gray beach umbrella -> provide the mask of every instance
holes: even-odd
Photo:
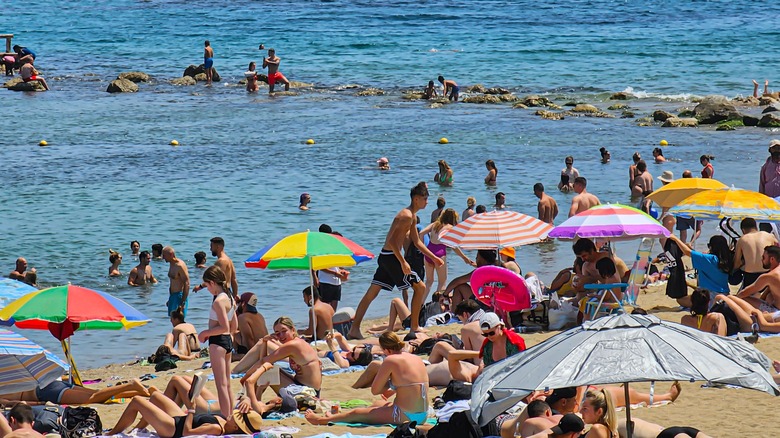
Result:
[[[473,386],[471,404],[473,417],[480,425],[484,425],[533,391],[586,385],[625,384],[626,393],[630,382],[664,381],[700,381],[719,384],[727,384],[766,392],[773,395],[780,395],[780,390],[767,370],[771,365],[770,359],[745,341],[722,337],[650,316],[623,314],[597,319],[556,335],[541,343],[485,369]]]

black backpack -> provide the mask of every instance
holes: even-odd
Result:
[[[428,431],[426,438],[483,438],[483,434],[476,422],[472,419],[470,411],[462,411],[451,414],[449,422],[440,422]]]
[[[102,423],[96,410],[89,407],[72,407],[68,406],[64,411],[62,418],[62,426],[60,432],[61,438],[81,438],[98,436],[102,434]]]
[[[451,380],[448,384],[442,396],[443,400],[447,402],[463,400],[470,400],[472,393],[472,384],[456,380]]]
[[[396,427],[386,438],[418,438],[419,434],[416,428],[417,423],[413,421],[414,422],[406,422]]]

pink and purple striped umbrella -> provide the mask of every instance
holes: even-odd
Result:
[[[645,237],[655,238],[668,237],[670,233],[662,224],[647,214],[635,208],[619,204],[605,204],[593,207],[570,218],[549,232],[549,237],[561,239],[594,238],[601,238],[613,240],[628,240]]]

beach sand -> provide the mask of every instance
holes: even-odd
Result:
[[[691,383],[681,382],[683,392],[676,402],[651,408],[644,407],[632,410],[632,416],[660,424],[666,427],[680,425],[695,427],[712,436],[729,436],[756,437],[772,435],[772,415],[757,415],[775,400],[768,394],[745,389],[729,389],[701,388],[701,383]],[[87,386],[93,388],[102,388],[112,383],[111,376],[117,376],[123,380],[151,373],[158,377],[143,383],[164,389],[168,380],[175,374],[190,375],[199,369],[206,359],[179,363],[177,369],[164,372],[154,372],[153,366],[129,365],[116,364],[101,368],[82,371],[82,377],[86,379],[104,379],[100,383]],[[304,437],[322,433],[337,434],[350,433],[363,435],[384,434],[393,430],[387,427],[373,427],[359,428],[339,426],[312,426],[302,418],[293,417],[280,421],[266,421],[265,426],[292,426],[302,430],[294,436]],[[354,390],[350,387],[359,375],[355,373],[346,373],[333,376],[325,376],[323,382],[323,399],[342,401],[354,399],[373,401],[379,397],[372,396],[369,389]],[[638,301],[649,313],[666,320],[678,322],[683,315],[675,301],[664,295],[664,285],[643,289]],[[125,407],[123,403],[93,406],[98,410],[105,428],[113,426]],[[771,358],[780,358],[780,336],[760,340],[756,346]],[[542,333],[522,335],[530,347],[559,332]],[[432,329],[430,331],[459,333],[461,325],[456,324]],[[668,390],[670,383],[658,382],[655,389],[656,393],[662,393]],[[639,391],[648,391],[650,385],[640,383],[631,385]],[[238,379],[233,379],[232,383],[235,393],[240,389]],[[444,392],[440,389],[428,392],[431,398]],[[378,321],[365,321],[362,328],[368,327]],[[263,399],[270,399],[273,394],[269,389]],[[214,391],[214,384],[211,380],[206,386]],[[749,407],[752,412],[746,414],[745,407]],[[619,415],[622,419],[626,414],[620,411]]]

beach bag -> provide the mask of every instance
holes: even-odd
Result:
[[[557,302],[557,308],[549,307],[548,312],[548,320],[549,322],[548,329],[552,331],[557,330],[561,330],[570,325],[576,325],[578,311],[579,311],[578,307],[568,300],[562,300],[558,298],[557,293],[553,293],[550,302]]]
[[[64,438],[78,438],[93,437],[102,434],[102,423],[96,410],[89,407],[69,407],[64,410],[62,418],[62,426],[60,430],[60,435]]]
[[[161,360],[155,366],[155,371],[160,372],[178,368],[176,362],[173,357],[169,357]]]
[[[715,313],[719,313],[723,315],[726,322],[727,336],[737,335],[740,329],[738,320],[734,312],[728,305],[725,301],[719,301],[714,304],[708,312]]]
[[[472,393],[472,384],[456,380],[452,380],[448,383],[447,387],[442,395],[443,400],[446,402],[450,402],[462,400],[470,400]]]
[[[40,406],[32,406],[35,417],[33,424],[33,429],[38,432],[44,435],[52,433],[59,434],[61,427],[61,422],[60,420],[63,414],[64,408],[57,406],[38,405]]]
[[[441,422],[437,424],[429,430],[426,436],[428,438],[483,438],[483,433],[473,419],[471,415],[470,411],[463,411],[453,413],[448,422]]]
[[[417,423],[413,421],[414,422],[406,422],[396,427],[391,433],[387,435],[387,438],[419,438],[419,433],[416,428]]]

